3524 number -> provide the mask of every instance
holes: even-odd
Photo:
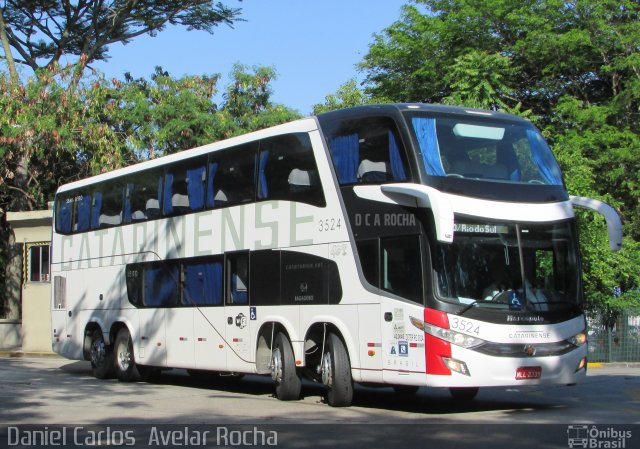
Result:
[[[341,218],[327,218],[318,220],[318,232],[326,232],[336,230],[341,228]]]

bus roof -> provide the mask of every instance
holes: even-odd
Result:
[[[413,103],[396,103],[392,104],[383,104],[358,106],[319,114],[318,117],[321,121],[342,118],[349,116],[376,115],[384,114],[391,115],[399,112],[410,111],[418,111],[437,114],[448,114],[490,117],[503,120],[516,121],[524,123],[530,123],[529,121],[520,117],[511,114],[495,111],[481,109],[435,104]]]
[[[59,187],[57,193],[63,192],[91,185],[99,182],[176,162],[230,147],[281,134],[295,132],[307,132],[317,130],[318,124],[315,117],[308,117],[298,120],[201,146],[151,160],[138,163],[119,169],[66,184]],[[420,111],[438,114],[450,114],[476,116],[484,116],[513,121],[530,122],[519,117],[509,114],[493,111],[452,106],[416,103],[396,103],[393,104],[364,105],[323,113],[316,116],[320,121],[362,116],[383,115],[392,115],[405,111]]]

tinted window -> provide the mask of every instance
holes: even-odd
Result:
[[[199,159],[173,164],[167,167],[165,176],[163,202],[163,211],[164,215],[179,215],[203,209],[205,204],[206,176],[206,158],[199,158]]]
[[[250,256],[250,270],[251,276],[250,280],[251,302],[252,305],[280,305],[280,252],[271,250],[260,251],[252,252]]]
[[[423,289],[422,286],[422,268],[420,248],[420,240],[419,236],[405,236],[399,237],[381,239],[381,288],[397,295],[422,304]]]
[[[146,266],[144,270],[143,281],[143,305],[150,307],[170,307],[175,306],[178,302],[178,264],[166,262],[168,263],[156,263]]]
[[[93,200],[91,208],[91,225],[92,229],[96,229],[118,225],[122,223],[123,211],[123,191],[122,187],[119,183],[111,182],[99,184],[93,194]]]
[[[208,305],[218,305],[222,304],[223,290],[223,268],[222,257],[216,259],[208,258],[200,258],[183,261],[181,265],[182,297],[182,305],[195,305],[199,306]]]
[[[160,217],[160,210],[162,186],[162,174],[158,171],[152,171],[138,173],[128,178],[126,182],[124,216],[123,218],[125,223],[137,222],[149,219],[154,219]]]
[[[366,240],[357,242],[357,248],[360,260],[362,270],[366,280],[373,286],[379,287],[379,278],[378,273],[379,269],[378,246],[378,239]]]
[[[325,203],[309,136],[307,134],[299,133],[275,137],[261,141],[260,146],[258,185],[258,199],[277,199],[304,202],[324,207]]]
[[[249,252],[241,252],[227,255],[227,279],[228,283],[227,292],[227,304],[233,305],[244,304],[248,304],[249,290]]]
[[[341,284],[335,263],[317,256],[289,251],[283,251],[281,258],[282,303],[299,305],[337,303],[341,300],[342,293]]]
[[[56,198],[55,217],[56,231],[64,234],[72,232],[73,207],[74,203],[73,198],[66,195]]]
[[[213,155],[209,164],[209,169],[207,189],[207,207],[223,207],[255,201],[255,178],[256,144],[249,144],[232,150]]]
[[[399,137],[394,121],[386,116],[342,121],[332,123],[324,130],[329,146],[337,176],[340,184],[367,183],[378,184],[386,182],[404,181],[408,179],[408,175],[405,150]]]

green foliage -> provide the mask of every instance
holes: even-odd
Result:
[[[53,1],[9,0],[0,9],[0,17],[7,24],[6,38],[14,54],[16,62],[30,67],[35,70],[57,64],[63,56],[77,56],[79,73],[74,75],[81,75],[84,68],[93,61],[108,59],[108,45],[120,42],[126,44],[136,37],[146,33],[154,36],[168,25],[183,26],[190,30],[201,30],[212,33],[219,24],[231,25],[239,20],[240,9],[228,7],[221,3],[208,0],[87,0],[83,1],[59,0]]]
[[[313,107],[313,114],[318,114],[343,108],[378,103],[384,103],[386,100],[379,98],[375,98],[366,94],[363,90],[358,88],[356,79],[354,78],[339,86],[337,93],[326,95],[324,103],[315,104]]]
[[[640,84],[640,4],[634,0],[578,0],[574,2],[527,0],[516,2],[509,0],[414,0],[403,8],[401,18],[376,36],[359,67],[366,75],[365,95],[386,97],[394,101],[444,103],[503,110],[525,116],[534,121],[549,140],[563,169],[570,194],[600,198],[617,207],[625,221],[624,250],[612,254],[608,249],[605,227],[600,219],[588,214],[580,213],[581,248],[585,271],[585,294],[590,304],[602,310],[618,310],[622,305],[638,304],[640,246]],[[612,292],[614,286],[621,286],[622,295],[614,299]]]

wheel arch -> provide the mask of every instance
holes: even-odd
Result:
[[[323,339],[326,334],[333,333],[341,340],[345,347],[349,358],[352,370],[357,362],[357,340],[353,337],[345,324],[328,317],[324,319],[319,319],[310,324],[305,334],[304,341],[304,365],[308,367],[308,359],[313,360],[313,355],[316,352],[309,353],[314,345],[319,345],[318,349],[322,350]]]
[[[261,325],[256,335],[256,370],[257,374],[270,374],[271,349],[273,345],[273,340],[278,333],[284,333],[292,344],[295,360],[300,360],[296,351],[296,345],[293,344],[292,335],[295,336],[292,324],[275,319],[265,320]]]

